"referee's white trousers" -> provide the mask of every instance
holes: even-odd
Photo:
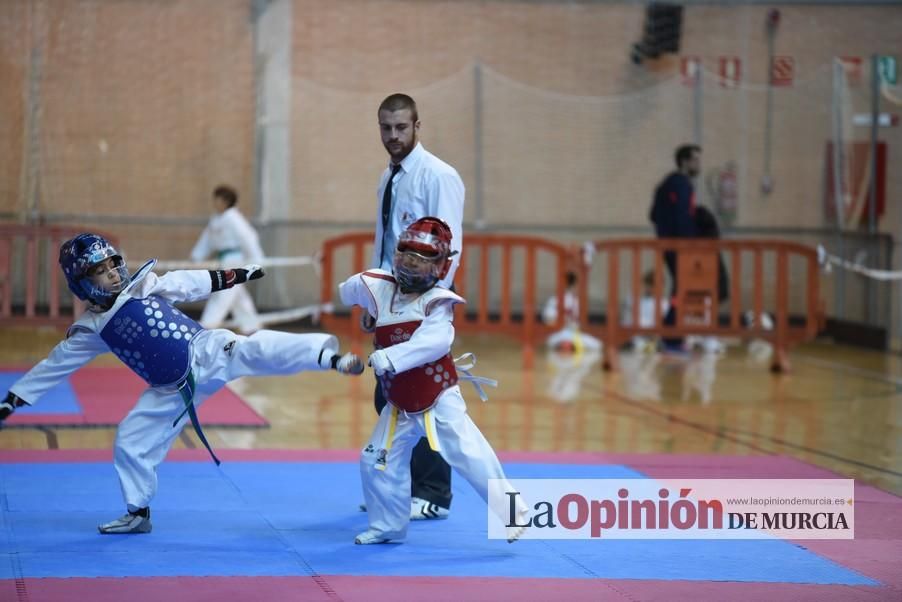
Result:
[[[248,337],[225,330],[202,331],[192,342],[194,375],[196,381],[195,406],[200,406],[204,400],[230,381],[245,376],[282,375],[308,370],[320,370],[319,357],[323,348],[338,353],[338,338],[327,334],[297,334],[262,330]],[[157,470],[181,430],[190,420],[186,414],[174,428],[173,422],[186,406],[175,387],[151,387],[145,390],[134,407],[119,425],[114,446],[114,466],[119,476],[122,493],[129,511],[148,506],[155,495],[158,487]]]

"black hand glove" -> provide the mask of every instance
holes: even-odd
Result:
[[[211,277],[212,285],[212,292],[218,291],[230,288],[236,284],[240,284],[251,280],[255,280],[264,277],[264,272],[262,266],[252,264],[241,268],[230,270],[215,270],[209,272]]]
[[[25,401],[9,391],[6,397],[0,404],[0,424],[9,416],[14,413],[15,409],[24,405],[27,405]]]

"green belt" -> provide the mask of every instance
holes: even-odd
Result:
[[[217,466],[221,464],[221,462],[214,453],[203,432],[198,419],[194,403],[194,397],[196,386],[193,370],[189,370],[188,374],[184,380],[178,385],[178,390],[186,406],[173,423],[174,428],[182,418],[187,413],[194,429],[198,437],[210,454]]]
[[[240,253],[241,249],[237,248],[228,248],[230,249],[225,249],[217,251],[217,260],[221,260],[227,255],[235,253]]]

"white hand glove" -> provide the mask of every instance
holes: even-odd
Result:
[[[376,320],[366,310],[361,313],[360,323],[360,327],[362,331],[367,333],[371,333],[375,331],[375,326]]]
[[[381,376],[387,372],[394,372],[394,368],[389,358],[384,350],[375,350],[369,357],[368,365],[372,367],[376,376]]]

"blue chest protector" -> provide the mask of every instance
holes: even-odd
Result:
[[[190,341],[204,328],[160,297],[151,296],[143,299],[131,299],[124,303],[99,334],[117,357],[151,386],[178,385],[187,377],[191,368],[192,355]]]

